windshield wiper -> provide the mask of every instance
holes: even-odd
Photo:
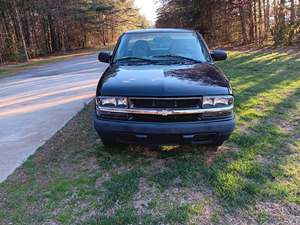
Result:
[[[153,58],[171,58],[180,59],[188,61],[191,61],[197,63],[203,63],[200,61],[195,59],[182,56],[169,54],[170,55],[163,55],[153,56]]]
[[[125,57],[123,58],[117,59],[118,62],[127,61],[142,61],[147,62],[154,63],[154,60],[149,59],[145,58],[135,57]]]

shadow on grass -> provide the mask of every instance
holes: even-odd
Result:
[[[261,94],[268,92],[282,92],[282,98],[275,100],[272,95],[266,103],[260,102],[261,111],[254,117],[245,114],[241,120],[249,126],[246,131],[239,130],[232,135],[227,147],[221,147],[218,152],[202,147],[189,146],[176,148],[171,151],[165,151],[155,148],[145,148],[134,148],[110,151],[104,150],[100,151],[102,155],[98,159],[104,159],[109,167],[124,165],[124,158],[126,163],[141,168],[142,175],[159,187],[162,192],[173,186],[182,187],[195,187],[204,186],[211,187],[222,205],[230,210],[238,207],[253,206],[257,200],[263,200],[267,198],[291,199],[289,195],[293,195],[295,201],[299,201],[296,196],[296,190],[278,189],[277,184],[277,177],[283,174],[282,168],[293,153],[287,146],[297,131],[293,127],[287,132],[283,131],[277,121],[290,123],[292,116],[287,112],[296,110],[296,105],[300,100],[300,93],[299,74],[294,73],[294,68],[298,68],[293,58],[285,55],[276,55],[272,57],[266,52],[256,52],[230,61],[226,68],[242,65],[238,70],[244,73],[250,73],[249,79],[253,81],[250,86],[239,92],[237,99],[239,111],[253,109],[258,105],[249,103],[250,98],[257,98]],[[151,162],[160,159],[164,162],[159,169],[153,168]],[[248,68],[258,68],[261,67],[268,67],[261,70],[270,72],[264,76],[260,70],[248,70]],[[241,84],[240,75],[231,76],[232,81]],[[208,158],[214,155],[215,159],[208,163]],[[109,155],[109,160],[103,157],[103,153]]]
[[[282,117],[275,112],[286,107],[285,102],[291,100],[296,101],[300,101],[300,93],[299,88],[295,93],[288,97],[274,108],[274,112],[270,112],[246,133],[235,133],[228,145],[235,144],[241,149],[238,151],[229,151],[218,154],[209,149],[201,147],[186,146],[177,148],[173,151],[166,152],[156,148],[149,148],[137,147],[133,148],[108,150],[101,147],[98,152],[100,152],[99,160],[106,163],[105,169],[110,169],[117,168],[121,170],[121,180],[119,174],[113,179],[113,183],[110,181],[103,186],[109,187],[109,196],[120,196],[124,195],[133,197],[138,191],[138,183],[140,178],[143,177],[156,186],[161,193],[169,190],[173,187],[180,188],[192,188],[196,187],[200,191],[204,185],[204,190],[211,188],[218,201],[225,209],[234,211],[239,208],[254,206],[257,201],[274,199],[287,200],[290,195],[297,196],[297,190],[277,189],[277,177],[283,175],[282,167],[286,164],[289,157],[293,152],[285,146],[290,142],[290,137],[295,135],[296,130],[291,130],[287,133],[282,132],[278,126],[269,122],[269,117],[273,118]],[[183,223],[189,221],[189,207],[184,207],[185,212],[181,212],[175,220],[184,218],[180,215],[186,215]],[[217,154],[215,160],[210,164],[207,163],[207,158],[212,154]],[[153,166],[153,161],[162,160],[163,162],[160,167]],[[176,215],[177,209],[171,208],[168,214]],[[122,170],[123,166],[129,166],[130,172]],[[123,198],[121,197],[117,199],[120,204]],[[123,188],[120,187],[126,187],[126,191],[122,192]],[[126,201],[132,201],[132,199],[126,199]],[[179,203],[178,207],[183,210]],[[135,176],[137,170],[140,172]],[[128,190],[132,191],[128,195]],[[163,198],[159,201],[165,201]],[[102,157],[106,155],[109,157]]]
[[[236,102],[236,106],[239,107],[244,102],[265,91],[281,85],[287,84],[295,80],[299,79],[299,74],[292,72],[295,71],[300,71],[300,64],[295,62],[295,59],[299,56],[295,55],[289,55],[277,52],[273,53],[262,51],[258,51],[254,53],[239,53],[235,52],[232,60],[219,64],[230,78],[236,95],[237,95]]]

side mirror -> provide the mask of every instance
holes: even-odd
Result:
[[[108,51],[104,52],[100,52],[98,56],[98,60],[101,62],[108,63],[110,63],[112,56],[111,52],[107,52]]]
[[[213,58],[214,61],[219,61],[226,60],[227,58],[227,53],[225,51],[219,50],[215,50],[210,53],[212,58]]]

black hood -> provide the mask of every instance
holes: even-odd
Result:
[[[229,94],[229,83],[222,71],[218,69],[215,65],[207,63],[202,64],[186,65],[132,65],[128,66],[114,65],[110,66],[104,73],[98,85],[97,95],[112,96],[125,96],[148,97],[173,97],[192,96],[215,95],[224,95]]]

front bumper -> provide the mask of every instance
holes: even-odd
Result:
[[[96,114],[94,114],[94,126],[100,137],[113,137],[117,142],[124,143],[149,144],[151,145],[172,144],[210,144],[226,140],[234,130],[236,122],[234,117],[222,120],[207,121],[187,122],[158,123],[154,122],[145,122],[121,121],[102,119],[97,118]]]

